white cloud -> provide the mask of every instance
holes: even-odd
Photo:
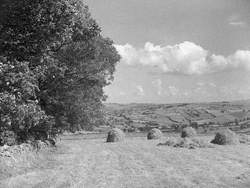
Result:
[[[141,85],[137,85],[136,87],[137,93],[137,95],[142,96],[144,96],[145,95],[143,87]]]
[[[246,23],[242,21],[230,21],[229,24],[233,26],[238,26],[242,27],[246,26]]]
[[[168,88],[171,95],[174,96],[178,94],[179,90],[180,89],[178,89],[174,86],[169,86]]]
[[[200,86],[204,86],[206,84],[203,82],[198,82],[197,85]]]
[[[205,87],[209,86],[212,87],[216,87],[216,84],[212,82],[205,83],[203,82],[197,82],[196,84],[200,87]]]
[[[154,45],[153,43],[147,42],[144,47],[145,48],[137,49],[130,44],[122,45],[114,45],[122,57],[121,61],[128,65],[137,65],[157,67],[161,71],[167,73],[171,72],[174,73],[178,73],[190,75],[195,74],[202,74],[218,72],[223,71],[229,69],[243,69],[250,70],[250,51],[244,50],[246,51],[240,50],[236,51],[235,53],[227,57],[220,55],[211,54],[200,46],[195,44],[191,42],[186,41],[177,45],[169,46],[170,45],[164,46]]]
[[[233,55],[228,58],[229,60],[230,65],[234,68],[235,68],[239,67],[244,68],[248,70],[250,70],[250,51],[249,51],[240,50],[236,51],[234,55]]]
[[[138,53],[137,55],[137,51],[132,45],[128,44],[124,44],[126,45],[115,45],[116,48],[119,53],[122,57],[122,60],[128,64],[131,65],[129,64],[134,64],[135,59],[137,59]]]
[[[157,79],[153,81],[152,80],[153,85],[157,88],[157,95],[162,95],[163,88],[162,87],[162,83],[161,79]]]
[[[240,15],[236,14],[231,15],[228,19],[229,26],[230,25],[232,26],[243,27],[247,26],[247,24],[244,20],[243,22],[243,19]]]
[[[243,17],[239,14],[232,14],[232,15],[228,17],[228,24],[232,26],[240,27],[244,27],[247,26],[247,23],[245,22]]]
[[[212,82],[211,83],[210,81],[209,86],[214,87],[216,87],[216,84]]]
[[[119,93],[120,96],[125,96],[127,94],[125,92],[121,91]]]

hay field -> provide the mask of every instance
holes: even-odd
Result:
[[[61,188],[65,187],[94,188],[165,188],[191,187],[224,188],[232,187],[237,188],[250,187],[250,145],[226,146],[217,146],[214,148],[203,148],[195,149],[175,148],[164,146],[156,146],[160,142],[164,142],[166,138],[159,140],[146,140],[146,137],[128,137],[125,142],[115,143],[105,143],[105,139],[95,138],[87,139],[82,136],[72,136],[68,137],[64,137],[56,150],[47,153],[47,157],[40,160],[39,165],[32,168],[27,169],[20,174],[0,180],[0,187],[4,188],[13,187],[23,187],[27,188],[32,187],[38,188],[49,187],[56,187]]]

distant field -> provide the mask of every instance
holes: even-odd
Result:
[[[250,145],[226,146],[216,146],[215,148],[193,149],[174,148],[165,146],[156,146],[160,142],[164,142],[166,138],[154,141],[149,141],[144,137],[127,137],[126,141],[119,143],[105,143],[105,138],[97,138],[80,135],[77,136],[69,136],[63,137],[56,150],[48,153],[47,157],[42,160],[38,164],[25,170],[20,174],[0,181],[0,187],[6,188],[15,187],[22,187],[26,188],[33,187],[39,188],[50,187],[67,188],[65,187],[94,188],[178,188],[188,187],[217,188],[227,188],[231,187],[238,188],[250,188]],[[205,135],[204,139],[209,140],[212,138]]]
[[[243,101],[227,102],[199,103],[181,104],[117,104],[109,103],[105,104],[105,108],[106,116],[110,125],[131,131],[136,130],[142,130],[145,128],[149,129],[153,127],[158,127],[163,130],[168,130],[173,131],[180,130],[184,126],[194,126],[199,127],[206,132],[210,130],[210,127],[236,126],[240,125],[245,128],[250,128],[250,100]],[[105,125],[103,129],[105,131]]]

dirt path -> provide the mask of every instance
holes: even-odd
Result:
[[[250,146],[242,145],[236,147],[232,146],[219,146],[215,148],[189,150],[187,149],[170,148],[165,146],[156,146],[159,141],[148,141],[144,138],[130,138],[122,143],[104,143],[104,139],[96,139],[86,140],[82,139],[72,140],[62,140],[55,151],[49,154],[47,161],[40,161],[44,168],[38,168],[21,175],[15,176],[4,180],[0,182],[0,188],[16,187],[29,188],[29,187],[42,188],[52,187],[59,188],[67,187],[92,188],[137,188],[141,187],[146,188],[154,187],[156,188],[167,187],[171,188],[186,187],[207,187],[211,188],[216,187],[250,187]]]

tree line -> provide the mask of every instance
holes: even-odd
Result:
[[[85,129],[89,130],[96,126],[104,123],[102,103],[106,98],[103,89],[106,86],[112,81],[116,63],[119,61],[120,57],[113,45],[113,41],[108,38],[104,38],[101,34],[101,29],[97,23],[92,17],[87,6],[80,0],[1,0],[0,7],[0,134],[0,144],[5,142],[5,137],[9,131],[14,136],[17,142],[24,142],[31,139],[36,140],[42,140],[54,137],[60,132],[64,130]]]

